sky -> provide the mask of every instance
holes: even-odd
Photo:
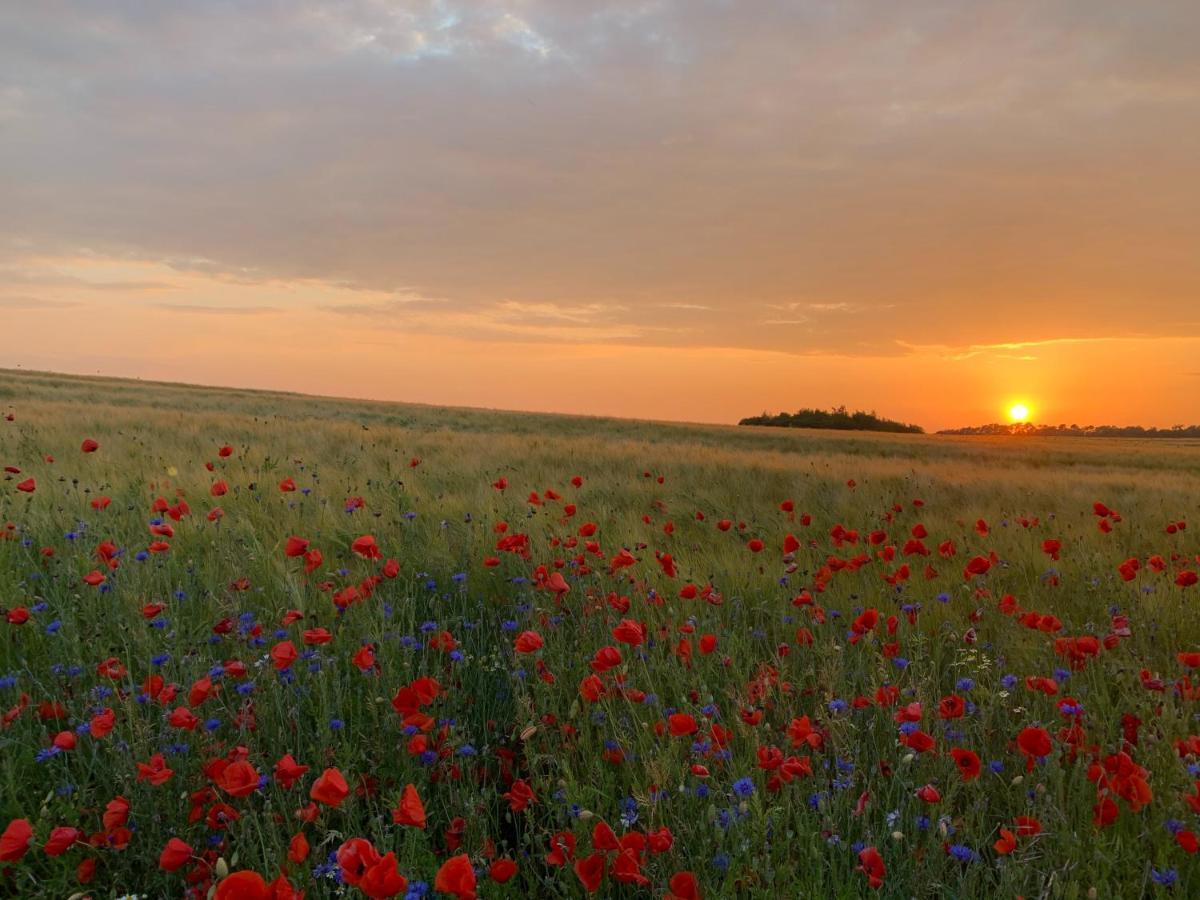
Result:
[[[786,2],[511,0],[492,2],[51,1],[0,4],[0,365],[444,404],[718,422],[763,412],[845,404],[934,429],[999,421],[1016,401],[1041,423],[1168,425],[1200,422],[1200,25],[1195,0],[946,0]]]

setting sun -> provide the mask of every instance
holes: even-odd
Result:
[[[1011,420],[1015,422],[1025,422],[1029,417],[1029,410],[1026,405],[1018,403],[1011,406],[1008,413]]]

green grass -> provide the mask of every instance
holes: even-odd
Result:
[[[336,896],[336,884],[313,869],[350,836],[395,852],[405,877],[429,882],[448,855],[446,827],[463,817],[462,851],[482,867],[489,842],[520,866],[506,886],[480,879],[480,897],[580,896],[576,874],[544,862],[552,833],[572,831],[586,857],[597,818],[621,833],[670,828],[674,845],[641,860],[647,888],[606,879],[599,896],[662,896],[674,872],[694,871],[705,897],[852,897],[868,892],[853,845],[877,846],[887,867],[882,897],[1133,897],[1168,891],[1151,877],[1173,868],[1180,897],[1200,889],[1197,865],[1165,827],[1172,819],[1195,831],[1198,818],[1182,799],[1194,780],[1172,743],[1200,731],[1197,703],[1172,688],[1185,673],[1175,654],[1200,649],[1199,589],[1175,586],[1176,571],[1196,567],[1200,450],[1195,442],[937,437],[708,426],[429,407],[0,370],[0,465],[22,469],[0,483],[0,519],[13,539],[0,541],[0,608],[36,610],[25,625],[0,625],[0,707],[28,706],[0,731],[0,823],[28,818],[39,844],[0,878],[0,890],[18,896],[184,895],[190,870],[202,895],[223,868],[286,874],[311,897]],[[225,830],[189,821],[189,794],[214,788],[205,766],[240,746],[263,775],[286,752],[312,768],[294,789],[269,784],[246,798],[215,795],[242,815]],[[1088,763],[1121,750],[1123,714],[1143,720],[1133,759],[1148,770],[1154,801],[1135,814],[1122,799],[1115,824],[1094,828]],[[1066,668],[1051,636],[998,611],[1003,594],[1064,623],[1058,636],[1107,635],[1113,607],[1129,617],[1131,634],[1066,679],[1057,698],[1026,690],[1023,679]],[[441,757],[431,766],[411,754],[391,697],[417,676],[433,676],[446,690],[430,709]],[[578,695],[590,659],[622,617],[643,622],[652,640],[602,677],[611,691],[594,705]],[[921,701],[935,751],[914,756],[898,743],[894,708],[831,709],[831,701],[873,697],[883,683],[899,687],[903,703]],[[163,718],[215,664],[241,660],[249,674],[194,710],[214,727],[180,735]],[[54,826],[74,826],[104,845],[103,807],[118,794],[131,802],[128,846],[77,846],[52,859],[40,849]],[[305,616],[284,630],[300,649],[303,630],[325,626],[335,637],[281,680],[267,657],[287,609]],[[381,562],[355,557],[349,544],[368,533],[401,570],[339,616],[331,594],[378,572]],[[694,749],[690,738],[657,734],[669,708],[729,727],[728,754]],[[314,776],[329,765],[346,775],[352,796],[306,823],[297,819]],[[113,734],[38,761],[56,732],[85,723],[99,706],[115,711]],[[814,773],[770,792],[756,753],[769,745],[811,759]],[[157,496],[190,504],[163,552],[141,561]],[[1086,750],[1072,763],[1056,734],[1069,723],[1054,704],[1067,694],[1082,703]],[[828,613],[823,623],[790,601],[820,580],[829,559],[863,554],[865,565],[833,574],[815,602]],[[1027,774],[1014,737],[1035,722],[1056,736],[1054,752]],[[418,787],[429,817],[426,831],[392,825],[390,811],[406,783]],[[991,846],[1016,815],[1035,815],[1045,830],[1002,857]],[[82,583],[104,539],[124,550],[103,590]],[[949,724],[937,720],[937,703],[968,676],[973,712]],[[171,836],[195,847],[198,860],[173,874],[159,870],[158,855]],[[805,713],[826,733],[822,748],[790,748],[785,728]],[[325,557],[311,576],[282,550],[289,535],[305,536]],[[528,583],[537,567],[560,564],[571,590],[560,600]],[[138,702],[143,680],[154,671],[181,689],[174,703]],[[175,776],[161,787],[138,781],[136,765],[162,751]],[[947,751],[966,746],[983,759],[984,775],[964,784]],[[495,551],[499,521],[529,536],[529,558]],[[537,802],[515,815],[501,796],[514,775],[532,785]],[[848,623],[864,607],[879,609],[880,627],[852,645]],[[676,644],[715,634],[717,652],[681,661]],[[427,646],[426,622],[454,636],[461,659]],[[314,849],[303,865],[287,863],[287,841],[301,830]],[[603,556],[563,544],[592,521]],[[362,674],[350,659],[365,641],[376,644],[377,673]],[[999,561],[984,577],[964,579],[966,560],[994,551]],[[517,657],[512,639],[531,628],[545,639],[537,654]],[[932,556],[902,556],[903,545],[919,521]],[[676,596],[687,582],[719,591],[720,605]],[[242,617],[262,632],[213,635],[218,621]],[[1110,534],[1099,531],[1095,500],[1121,513]],[[624,546],[640,561],[610,576],[608,561]],[[789,531],[802,542],[790,570],[780,548]],[[1116,568],[1130,556],[1143,562],[1136,579],[1125,583]],[[858,544],[834,546],[833,525],[859,531]],[[75,867],[88,858],[97,864],[90,887],[79,886]],[[66,720],[42,722],[40,703],[62,703]],[[896,588],[881,577],[905,561],[912,576]],[[95,668],[115,656],[128,671],[114,681]],[[159,629],[141,616],[148,602],[166,603]],[[913,793],[934,783],[943,798],[930,808]],[[1142,668],[1167,682],[1161,694],[1142,687]],[[960,863],[944,845],[971,847],[979,859]],[[1058,563],[1041,552],[1045,538],[1063,541]],[[654,555],[669,552],[679,573],[667,577]],[[562,497],[531,506],[526,497],[550,488]],[[1194,519],[1193,528],[1169,536],[1167,523]],[[753,780],[752,796],[733,793],[741,778]],[[762,712],[757,726],[741,721],[744,708]],[[101,443],[94,455],[79,452],[86,436]],[[894,640],[903,670],[881,651]],[[1166,559],[1161,575],[1145,565],[1157,553]],[[309,492],[279,492],[285,476]],[[554,674],[553,684],[537,677],[535,659]],[[358,495],[366,506],[348,514],[344,501]],[[812,630],[812,645],[797,643],[797,628]],[[920,604],[914,625],[900,609]],[[624,615],[608,599],[628,597]],[[218,478],[230,493],[209,496]],[[29,476],[36,492],[15,490]]]

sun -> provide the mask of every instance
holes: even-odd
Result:
[[[1013,422],[1022,423],[1028,420],[1030,412],[1027,406],[1021,403],[1018,403],[1011,406],[1008,412],[1009,417]]]

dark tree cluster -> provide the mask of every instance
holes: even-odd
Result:
[[[845,406],[838,406],[828,411],[803,407],[794,413],[783,412],[773,415],[765,412],[758,416],[745,418],[739,421],[738,425],[759,425],[783,427],[920,434],[925,432],[919,426],[879,417],[873,412],[857,411],[850,413]]]

